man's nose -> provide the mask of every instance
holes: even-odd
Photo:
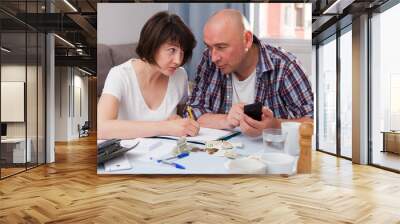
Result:
[[[220,57],[216,50],[212,49],[211,52],[211,58],[213,63],[215,63],[220,60]]]

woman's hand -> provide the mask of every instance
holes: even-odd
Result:
[[[199,123],[191,119],[187,118],[183,119],[167,120],[167,131],[168,135],[177,136],[179,137],[184,136],[195,136],[198,134],[200,127]]]
[[[167,120],[169,121],[172,120],[182,119],[182,117],[176,114],[171,115],[170,118],[169,116]]]

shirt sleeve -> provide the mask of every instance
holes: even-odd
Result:
[[[310,82],[298,60],[294,60],[289,64],[285,70],[281,94],[284,100],[289,113],[289,118],[299,118],[307,116],[313,118],[314,103],[313,100],[313,94]]]
[[[107,76],[104,86],[102,94],[108,94],[112,95],[118,99],[118,101],[121,101],[123,89],[123,84],[122,75],[117,67],[115,67],[111,69]]]
[[[188,79],[187,75],[186,70],[185,71],[182,67],[183,72],[182,70],[183,74],[184,72],[183,81],[183,89],[182,96],[178,104],[181,105],[185,105],[188,99]]]
[[[197,118],[206,113],[210,113],[212,112],[211,108],[209,104],[210,100],[210,94],[208,94],[209,79],[212,75],[212,72],[210,68],[210,64],[207,50],[205,50],[202,58],[200,63],[197,68],[196,75],[193,86],[193,91],[192,89],[191,94],[187,103],[187,106],[190,106],[192,109],[193,115]],[[185,111],[184,116],[188,117],[187,109]]]

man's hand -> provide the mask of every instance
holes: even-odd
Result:
[[[244,114],[243,115],[241,120],[240,121],[240,127],[242,132],[247,135],[251,137],[261,136],[263,130],[267,128],[280,128],[280,121],[273,116],[273,112],[269,109],[267,107],[263,107],[262,110],[262,120],[260,121],[255,120]]]
[[[272,111],[267,107],[264,106],[262,109],[262,122],[263,120],[266,124],[266,127],[265,125],[264,129],[269,128],[273,128],[280,129],[281,127],[281,122],[280,120],[275,118]]]
[[[244,104],[242,103],[237,103],[239,104],[234,104],[229,111],[229,112],[226,118],[226,122],[228,123],[229,128],[234,128],[240,125],[240,122],[243,117],[244,113]]]

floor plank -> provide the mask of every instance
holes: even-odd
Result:
[[[313,152],[313,174],[287,177],[276,176],[218,175],[196,175],[192,176],[166,175],[146,176],[114,175],[100,176],[96,175],[96,142],[94,136],[67,143],[57,143],[56,148],[56,163],[42,166],[0,181],[0,223],[173,223],[400,223],[400,175],[373,167],[353,164],[349,161],[318,152]]]

